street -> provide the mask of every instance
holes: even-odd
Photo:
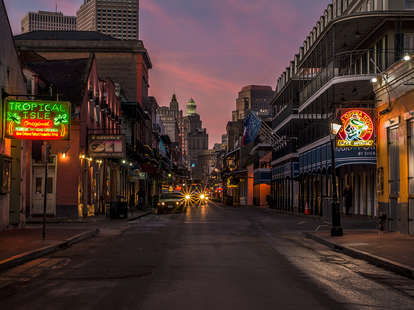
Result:
[[[313,230],[321,223],[313,219],[279,215],[267,209],[232,208],[210,203],[209,207],[188,209],[186,214],[152,215],[127,223],[103,229],[98,236],[67,249],[20,266],[0,274],[0,297],[2,309],[414,309],[414,281],[394,274],[331,250],[304,237],[302,232]]]

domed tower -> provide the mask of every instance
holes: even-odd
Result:
[[[188,116],[192,115],[196,113],[196,107],[197,107],[195,102],[192,97],[187,104],[186,109],[186,115]]]

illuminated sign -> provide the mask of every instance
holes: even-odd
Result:
[[[93,157],[100,158],[125,158],[125,140],[123,135],[89,135],[88,140],[88,154]]]
[[[70,127],[70,102],[40,101],[35,101],[27,100],[23,101],[15,100],[7,100],[6,104],[4,121],[5,125],[5,137],[12,139],[35,140],[68,140]]]
[[[375,127],[373,119],[370,115],[368,109],[344,109],[341,115],[342,126],[337,136],[337,147],[370,147],[374,146],[375,140]]]

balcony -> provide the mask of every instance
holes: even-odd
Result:
[[[293,106],[294,105],[290,104],[286,106],[280,111],[275,115],[272,121],[272,129],[274,129],[278,126],[284,121],[291,115],[293,114],[297,114],[297,107],[293,107]]]
[[[336,55],[327,65],[322,67],[318,64],[313,65],[309,64],[308,66],[313,68],[306,68],[301,70],[303,77],[311,77],[311,79],[303,88],[300,92],[299,96],[300,112],[305,107],[329,87],[335,84],[357,81],[369,81],[387,68],[397,60],[400,60],[405,51],[396,53],[396,50],[388,50],[371,49],[367,50],[362,50],[343,53]]]

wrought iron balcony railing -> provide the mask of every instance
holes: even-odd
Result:
[[[330,81],[335,78],[340,77],[361,77],[366,76],[367,79],[384,71],[392,64],[402,59],[407,54],[411,54],[413,50],[407,50],[399,51],[383,49],[369,49],[367,50],[361,50],[338,54],[324,65],[319,65],[325,62],[323,59],[315,60],[315,64],[310,68],[302,68],[299,75],[305,83],[299,95],[299,100],[300,104],[304,103],[313,95]]]

